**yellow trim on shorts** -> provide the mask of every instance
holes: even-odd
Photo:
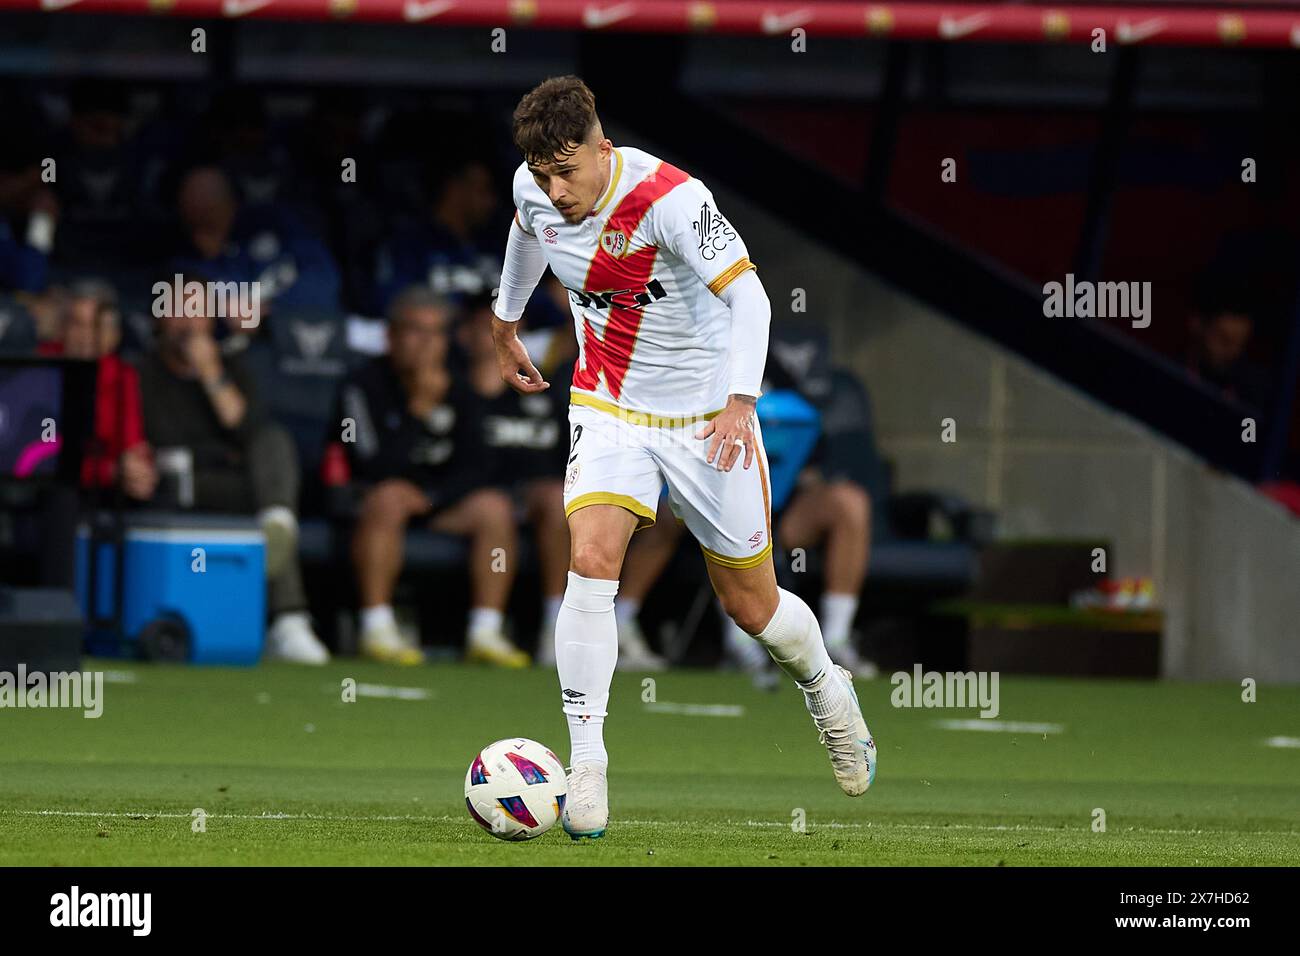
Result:
[[[733,281],[745,272],[752,269],[756,271],[756,267],[748,257],[744,257],[713,279],[708,285],[708,289],[713,295],[717,296]]]
[[[721,409],[702,414],[678,416],[666,416],[631,410],[594,396],[571,389],[570,400],[572,404],[592,408],[618,418],[630,424],[660,428],[680,427],[698,422],[711,420],[721,413]]]
[[[724,567],[735,569],[748,569],[759,565],[769,557],[772,547],[770,541],[760,552],[751,556],[740,558],[727,557],[712,551],[702,545],[700,546],[707,560]]]
[[[624,508],[638,517],[638,524],[634,530],[640,530],[654,526],[657,513],[631,496],[607,492],[590,492],[579,496],[565,506],[566,519],[580,509],[593,505],[607,504]]]

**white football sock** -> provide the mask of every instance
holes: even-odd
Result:
[[[504,619],[502,611],[494,608],[476,607],[470,610],[467,630],[470,635],[486,632],[493,633],[498,633],[502,630]]]
[[[392,606],[387,603],[361,609],[360,616],[360,626],[363,633],[372,628],[384,627],[393,629],[397,626]]]
[[[587,578],[569,571],[567,586],[556,624],[556,663],[562,689],[563,709],[570,729],[571,745],[570,765],[591,761],[607,763],[608,757],[603,740],[603,724],[618,653],[618,633],[614,602],[619,581]]]
[[[623,598],[616,601],[615,612],[618,624],[622,628],[629,622],[636,622],[641,606],[641,602],[633,598]]]
[[[826,650],[816,618],[806,603],[795,594],[784,589],[778,589],[778,606],[772,618],[755,639],[765,647],[775,663],[807,692],[818,691],[828,684],[839,686],[839,681],[826,681],[826,677],[832,672],[832,662]]]
[[[819,620],[826,646],[830,648],[839,648],[849,644],[852,623],[858,609],[858,596],[853,594],[827,592],[822,597],[820,604],[821,613]]]

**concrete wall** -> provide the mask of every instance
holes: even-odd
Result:
[[[1100,536],[1112,540],[1111,575],[1151,575],[1167,620],[1161,671],[1174,678],[1300,682],[1300,522],[1239,480],[1218,473],[1181,448],[895,290],[830,249],[810,243],[767,214],[705,178],[723,210],[745,238],[771,298],[775,316],[829,326],[837,360],[861,373],[873,396],[881,447],[895,463],[901,489],[949,489],[998,512],[1001,538]],[[793,289],[807,292],[807,314],[790,314]],[[941,419],[956,420],[956,443],[940,441]],[[852,224],[846,224],[845,242],[852,241]]]

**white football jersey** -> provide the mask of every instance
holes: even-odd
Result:
[[[743,241],[719,211],[710,191],[699,180],[637,148],[618,147],[612,151],[610,185],[590,216],[579,224],[567,224],[523,163],[514,174],[513,190],[519,226],[537,237],[548,266],[569,292],[579,350],[573,381],[573,401],[598,408],[609,403],[626,410],[670,417],[702,415],[722,409],[727,401],[732,313],[716,294],[752,267]]]

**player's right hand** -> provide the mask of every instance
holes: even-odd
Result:
[[[515,335],[497,337],[497,349],[500,368],[503,379],[520,393],[529,394],[543,391],[551,387],[531,361],[526,348]]]

